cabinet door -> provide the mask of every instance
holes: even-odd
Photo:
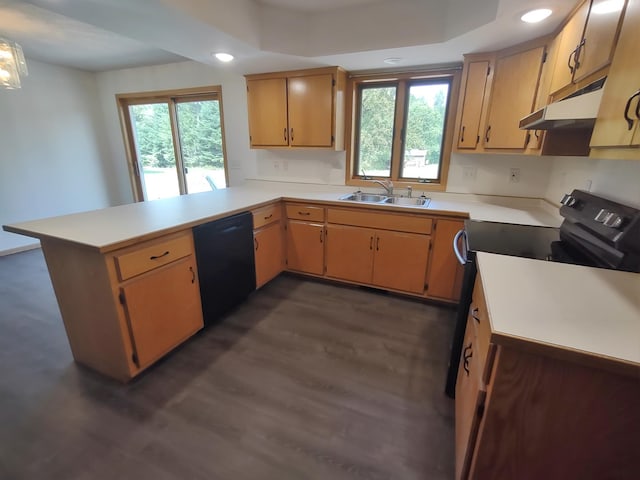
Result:
[[[324,274],[324,225],[290,220],[288,223],[286,239],[287,241],[287,267],[292,270],[320,275]]]
[[[251,146],[288,146],[287,101],[287,86],[285,78],[276,78],[273,79],[247,80],[247,93],[250,139]]]
[[[591,147],[624,146],[640,144],[640,135],[636,135],[634,140],[634,132],[637,128],[638,120],[635,113],[640,100],[636,97],[630,101],[631,97],[640,90],[640,64],[637,50],[640,43],[640,0],[629,0],[626,11],[624,21],[612,64],[604,87],[603,96],[591,140]],[[631,126],[625,118],[625,107],[629,104],[628,118],[632,119]]]
[[[485,148],[502,148],[521,149],[526,146],[528,136],[527,131],[518,129],[520,119],[532,112],[536,95],[544,50],[543,46],[501,58],[496,61],[496,70],[494,76],[487,124],[485,132]]]
[[[376,234],[374,250],[373,285],[420,294],[424,292],[429,250],[430,237],[426,235],[378,230]]]
[[[128,319],[138,366],[143,368],[149,365],[202,328],[203,322],[198,281],[195,264],[195,259],[192,255],[144,276],[120,288],[125,300],[125,308]]]
[[[594,0],[590,11],[588,17],[583,37],[579,51],[578,58],[574,75],[574,83],[609,64],[615,45],[616,36],[618,31],[618,26],[621,19],[624,2],[620,2],[619,8],[609,12],[608,9],[600,10],[598,7],[606,0]]]
[[[469,62],[464,89],[464,94],[458,138],[457,146],[461,149],[475,149],[479,141],[480,120],[485,97],[485,91],[489,74],[490,64],[488,60],[483,61]]]
[[[450,220],[437,220],[436,225],[431,252],[429,271],[427,282],[428,286],[427,293],[430,297],[435,297],[450,300],[458,300],[460,295],[462,275],[463,270],[462,266],[458,261],[453,250],[453,240],[457,232],[464,228],[464,223],[460,221]]]
[[[590,1],[588,0],[581,5],[562,30],[558,48],[558,54],[554,71],[550,92],[553,93],[572,83],[575,62],[574,53],[582,39],[590,5]]]
[[[372,283],[373,256],[375,239],[375,230],[365,228],[330,224],[327,227],[326,260],[326,276],[362,283]]]
[[[455,400],[455,479],[466,479],[475,446],[480,420],[478,413],[478,407],[484,403],[485,393],[481,388],[481,376],[478,366],[478,356],[475,352],[476,344],[473,325],[468,320],[465,335],[456,385]]]
[[[290,146],[319,147],[329,147],[333,145],[332,129],[333,97],[333,76],[329,74],[321,74],[296,77],[289,77],[288,82],[288,97]]]
[[[284,243],[283,228],[281,222],[276,222],[257,231],[254,234],[255,263],[256,269],[256,287],[258,288],[265,284],[283,271],[284,267]]]

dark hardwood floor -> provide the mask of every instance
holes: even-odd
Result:
[[[74,363],[40,249],[0,258],[0,480],[39,479],[279,479],[453,479],[454,451],[453,402],[442,394],[455,314],[453,310],[363,289],[339,286],[283,275],[262,289],[219,324],[202,332],[131,383],[123,385],[104,378]]]

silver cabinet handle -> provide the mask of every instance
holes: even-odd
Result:
[[[454,237],[453,242],[453,250],[460,264],[464,265],[466,262],[466,258],[464,258],[461,254],[459,250],[459,242],[460,238],[465,234],[465,232],[463,228],[462,230],[458,231]]]

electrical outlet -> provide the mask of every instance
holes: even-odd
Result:
[[[520,180],[520,169],[518,168],[511,168],[510,170],[510,174],[509,181],[512,183],[518,183]]]
[[[472,166],[466,166],[464,167],[463,168],[463,178],[467,180],[473,181],[476,179],[477,173],[477,168]]]

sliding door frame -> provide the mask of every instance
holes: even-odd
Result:
[[[176,165],[180,195],[186,194],[186,182],[184,174],[184,165],[178,128],[176,104],[194,101],[206,101],[217,100],[219,103],[220,123],[222,143],[223,164],[225,179],[225,186],[229,186],[228,164],[225,139],[224,116],[222,97],[222,87],[218,85],[183,89],[117,94],[116,100],[127,160],[130,181],[133,195],[136,202],[144,201],[144,190],[142,182],[141,164],[137,156],[134,133],[129,108],[133,105],[156,103],[164,103],[168,105]]]

